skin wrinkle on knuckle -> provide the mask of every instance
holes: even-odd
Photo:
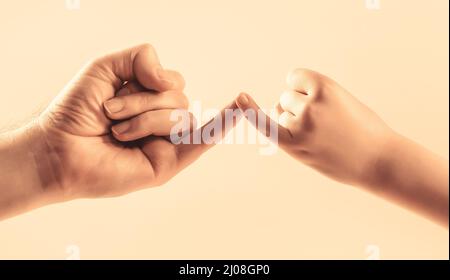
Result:
[[[151,108],[154,103],[155,103],[153,98],[152,94],[140,93],[142,94],[136,95],[136,108],[140,111]]]
[[[133,67],[134,69],[133,57],[132,58],[130,53],[130,56],[127,56],[127,59],[120,60],[122,65],[121,64],[122,69],[127,69],[125,70],[126,76],[126,80],[122,82],[128,81],[131,77],[133,77],[134,76],[133,71],[134,73]]]
[[[118,88],[120,82],[114,75],[111,70],[110,60],[107,59],[107,57],[101,57],[92,60],[84,67],[80,75],[80,77],[90,78],[94,80],[102,81],[104,83],[108,84],[111,82],[113,83],[113,87],[117,86]],[[80,83],[80,80],[76,81]]]

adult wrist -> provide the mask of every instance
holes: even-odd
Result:
[[[34,185],[37,190],[38,200],[43,203],[48,204],[68,200],[68,196],[64,191],[62,184],[61,175],[58,156],[55,150],[52,146],[45,131],[40,125],[38,119],[24,128],[22,132],[18,136],[19,140],[17,143],[19,152],[21,150],[25,159],[26,168],[35,182],[29,182]]]

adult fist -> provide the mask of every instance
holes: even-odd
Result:
[[[99,58],[88,64],[39,118],[38,124],[33,131],[35,142],[40,143],[35,150],[42,165],[39,169],[39,174],[47,190],[58,200],[66,200],[82,197],[93,197],[116,196],[147,187],[161,185],[194,160],[210,146],[205,144],[189,145],[174,145],[163,136],[169,135],[170,120],[169,115],[172,110],[188,108],[187,100],[182,91],[185,82],[178,72],[163,70],[152,46],[145,44]],[[144,135],[138,133],[143,127],[151,132]]]

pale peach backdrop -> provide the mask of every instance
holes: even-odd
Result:
[[[87,60],[109,51],[147,42],[154,44],[164,65],[182,71],[187,82],[186,93],[192,100],[201,100],[204,107],[222,107],[242,90],[250,91],[266,107],[271,106],[284,88],[284,79],[287,71],[295,67],[308,67],[332,76],[375,111],[395,129],[448,159],[449,145],[448,0],[381,0],[381,10],[367,10],[364,0],[193,1],[81,0],[81,10],[67,11],[64,0],[16,1],[0,0],[0,82],[0,127],[4,130],[27,121],[47,104]],[[423,218],[353,187],[331,181],[280,152],[273,156],[260,156],[257,145],[222,145],[215,148],[163,187],[143,191],[119,198],[99,200],[81,200],[47,207],[0,223],[0,258],[66,259],[66,246],[73,244],[79,247],[81,259],[113,258],[162,259],[229,259],[364,259],[368,257],[367,246],[376,245],[382,259],[449,259],[449,231]]]

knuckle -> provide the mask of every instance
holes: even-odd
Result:
[[[142,44],[139,47],[139,49],[149,51],[154,51],[155,49],[153,45],[147,42]]]
[[[103,59],[103,57],[100,57],[96,58],[92,58],[87,61],[85,65],[86,68],[90,68],[95,67],[100,64]]]
[[[85,65],[84,69],[96,71],[104,69],[106,64],[107,64],[107,58],[106,56],[102,56],[100,57],[95,58],[88,60],[88,61]]]
[[[185,80],[182,74],[177,71],[175,71],[173,72],[177,82],[176,83],[178,88],[183,89],[185,88]]]
[[[111,71],[112,65],[110,57],[106,55],[103,56],[91,59],[86,63],[83,69],[83,74],[88,76],[100,78],[106,81],[110,81],[114,79],[112,78],[111,74]]]
[[[181,93],[178,98],[179,98],[179,100],[181,108],[186,109],[189,107],[189,100],[185,94],[183,93]]]
[[[292,92],[289,90],[283,92],[280,97],[279,102],[282,107],[284,107],[290,103],[292,99]]]
[[[164,94],[168,94],[164,97],[167,98],[168,100],[172,100],[170,102],[175,108],[188,109],[189,105],[189,100],[185,94],[182,91],[178,90],[172,90],[167,92]]]
[[[135,105],[139,110],[143,110],[147,109],[151,106],[153,102],[152,101],[153,96],[150,94],[144,93],[142,94],[137,94],[136,97],[136,105]]]
[[[151,117],[150,112],[146,112],[136,117],[132,120],[132,127],[136,129],[142,127],[151,120]]]
[[[307,89],[306,88],[308,94],[315,95],[317,91],[319,91],[321,87],[322,79],[322,75],[319,73],[315,71],[309,69],[303,68],[298,68],[294,70],[289,73],[288,78],[288,82],[289,82],[294,85],[306,85]]]
[[[88,65],[100,65],[104,64],[107,59],[108,59],[108,55],[104,54],[103,55],[93,58],[92,57],[89,61],[88,59]]]
[[[318,75],[318,73],[312,70],[304,68],[296,68],[298,69],[294,69],[291,73],[292,76],[295,77],[305,79],[316,79]]]

